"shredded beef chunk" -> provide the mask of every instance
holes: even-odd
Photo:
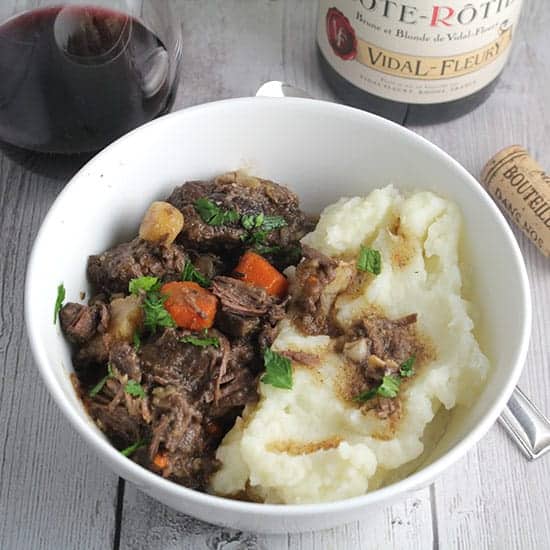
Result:
[[[76,344],[83,344],[91,340],[98,332],[102,333],[105,332],[108,326],[110,317],[108,308],[103,302],[97,302],[90,306],[70,302],[64,305],[60,312],[60,321],[62,329],[69,341]]]
[[[109,356],[109,351],[111,343],[111,337],[107,334],[97,334],[89,341],[78,347],[73,357],[73,364],[77,370],[83,370],[89,367],[107,363]]]
[[[349,285],[352,275],[352,269],[346,264],[340,263],[314,249],[303,245],[304,258],[297,267],[295,280],[291,290],[293,305],[295,313],[295,320],[302,331],[310,335],[315,335],[331,333],[335,329],[329,324],[332,307],[337,296],[342,291]]]
[[[166,245],[153,243],[137,238],[129,242],[121,244],[110,249],[102,254],[89,257],[87,269],[88,278],[98,291],[102,291],[110,294],[128,291],[128,285],[131,279],[143,276],[154,276],[167,281],[179,279],[186,261],[186,256],[183,249],[176,244]]]
[[[254,334],[260,330],[261,324],[259,317],[248,317],[237,314],[225,308],[220,308],[216,317],[216,324],[224,333],[234,337],[245,337]]]
[[[177,240],[187,247],[194,247],[201,251],[223,253],[233,249],[242,249],[247,236],[247,231],[239,221],[217,225],[210,225],[203,220],[195,208],[195,202],[201,198],[206,198],[225,211],[232,210],[241,215],[256,215],[262,213],[266,216],[283,216],[286,226],[268,232],[265,236],[265,246],[287,247],[295,244],[311,229],[311,223],[300,209],[297,196],[287,188],[270,181],[233,172],[218,177],[211,181],[196,181],[188,182],[175,189],[167,201],[177,207],[184,215],[185,225]]]
[[[395,320],[374,316],[366,317],[363,321],[363,331],[370,341],[372,354],[384,359],[391,359],[399,363],[404,361],[410,357],[414,353],[417,343],[414,331],[414,326],[417,319],[417,314],[412,314],[405,317]]]
[[[240,338],[255,335],[259,332],[259,345],[261,349],[270,346],[273,340],[275,325],[285,316],[287,300],[282,301],[275,297],[268,294],[264,289],[253,286],[233,277],[219,276],[212,281],[212,292],[220,299],[220,307],[216,318],[217,326],[229,335]]]
[[[189,487],[204,488],[211,473],[215,468],[214,451],[227,429],[246,403],[256,398],[254,376],[245,365],[254,352],[242,345],[233,347],[219,331],[211,330],[210,335],[218,338],[219,346],[198,347],[181,341],[183,334],[181,330],[167,329],[159,338],[143,346],[140,355],[143,385],[152,389],[151,414],[151,441],[148,451],[150,461],[161,450],[166,456],[167,464],[163,474]]]
[[[220,300],[222,308],[228,312],[246,317],[256,317],[265,315],[274,304],[275,300],[262,288],[251,285],[232,277],[221,276],[215,278],[212,282],[212,291]]]
[[[134,347],[124,342],[117,342],[110,348],[109,359],[109,363],[119,371],[127,376],[129,380],[141,381],[141,372],[139,359]]]
[[[417,318],[417,314],[412,314],[393,320],[377,315],[369,315],[356,325],[344,336],[342,350],[344,355],[355,368],[356,375],[353,382],[355,395],[379,386],[385,376],[389,376],[399,378],[400,365],[408,359],[418,354],[421,346],[416,333],[415,326]],[[365,403],[366,409],[374,409],[379,418],[385,419],[399,413],[401,409],[399,399],[384,397],[378,395]]]

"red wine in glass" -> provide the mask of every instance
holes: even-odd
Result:
[[[25,148],[44,152],[63,153],[88,152],[98,150],[128,131],[152,119],[170,108],[176,82],[166,47],[157,36],[136,19],[125,14],[98,7],[58,6],[33,10],[14,17],[0,25],[0,140]]]

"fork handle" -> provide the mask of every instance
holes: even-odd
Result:
[[[519,445],[524,454],[531,460],[538,458],[550,450],[550,421],[530,400],[517,386],[512,395],[499,419],[509,434]]]

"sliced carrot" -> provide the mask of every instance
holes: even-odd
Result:
[[[161,294],[167,296],[164,306],[179,327],[196,331],[210,328],[213,324],[217,308],[217,299],[213,294],[196,283],[187,281],[183,282],[176,281],[164,284],[161,288]]]
[[[168,460],[166,454],[161,452],[158,452],[153,459],[153,463],[157,468],[162,469],[166,468],[168,464]]]
[[[288,282],[285,276],[277,270],[263,257],[251,251],[247,251],[241,258],[235,270],[237,273],[241,274],[241,280],[256,286],[263,288],[271,295],[282,297],[288,292]]]

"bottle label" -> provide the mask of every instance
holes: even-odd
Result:
[[[328,63],[343,77],[356,86],[370,93],[391,100],[407,103],[439,103],[463,98],[481,89],[496,78],[506,63],[517,26],[522,0],[481,0],[467,3],[459,0],[405,0],[320,0],[317,36],[319,46]]]

